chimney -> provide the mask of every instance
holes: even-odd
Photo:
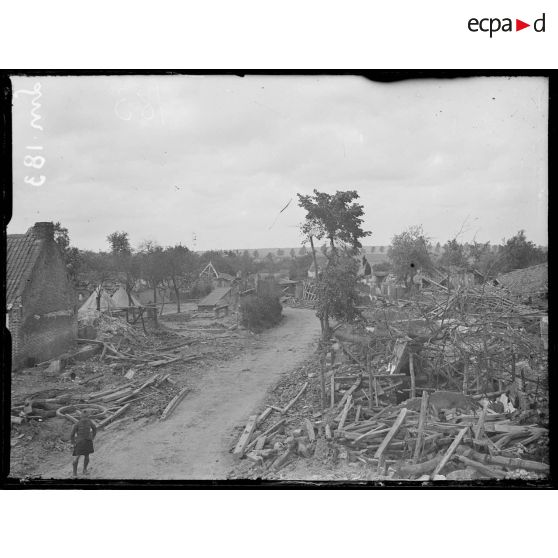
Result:
[[[41,239],[41,240],[52,241],[54,240],[54,224],[51,222],[37,222],[33,227],[33,232],[35,237]]]

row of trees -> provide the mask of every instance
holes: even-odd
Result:
[[[140,279],[146,282],[153,291],[153,301],[157,303],[158,289],[162,287],[174,292],[180,313],[180,293],[186,291],[192,295],[205,294],[207,286],[198,284],[199,273],[210,261],[218,272],[236,276],[239,272],[242,277],[258,272],[275,272],[285,267],[285,260],[292,278],[304,278],[310,263],[311,256],[307,254],[307,247],[302,247],[298,254],[292,249],[290,255],[280,260],[270,254],[259,262],[257,252],[241,251],[209,251],[199,254],[180,244],[163,247],[152,241],[145,241],[136,249],[132,248],[128,232],[116,231],[107,236],[107,250],[101,251],[80,250],[71,246],[68,229],[56,222],[55,227],[55,238],[64,255],[68,271],[76,283],[81,281],[101,285],[110,280],[122,283],[125,287],[131,303],[131,293]]]
[[[519,269],[545,262],[547,258],[547,252],[526,238],[525,231],[521,230],[515,235],[509,239],[504,239],[497,251],[492,250],[490,243],[480,243],[475,241],[471,243],[459,243],[456,238],[449,240],[444,246],[440,256],[434,263],[432,259],[432,244],[430,239],[424,232],[421,226],[414,226],[394,237],[387,253],[391,265],[383,268],[392,270],[399,279],[406,282],[410,281],[419,268],[427,271],[431,270],[435,264],[447,267],[453,266],[466,269],[477,269],[486,279],[515,269]]]

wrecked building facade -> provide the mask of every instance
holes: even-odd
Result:
[[[6,323],[11,335],[12,343],[11,351],[12,369],[16,369],[48,360],[61,354],[74,345],[77,334],[77,301],[75,291],[67,272],[63,257],[57,244],[54,239],[54,225],[49,222],[39,222],[32,227],[24,234],[7,235],[7,248]]]

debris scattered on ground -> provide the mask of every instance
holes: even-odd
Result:
[[[549,474],[548,437],[548,363],[540,326],[547,310],[518,303],[503,290],[486,286],[461,288],[453,292],[435,287],[408,301],[379,300],[364,312],[366,322],[356,326],[338,325],[329,344],[296,373],[280,382],[266,406],[266,418],[249,432],[243,432],[244,461],[239,464],[232,477],[266,478],[319,479],[319,469],[328,478],[335,478],[334,470],[343,471],[347,479],[376,480],[408,480],[547,479]]]

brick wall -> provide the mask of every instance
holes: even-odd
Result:
[[[73,347],[77,336],[77,301],[75,291],[67,273],[62,256],[54,240],[44,240],[41,253],[34,269],[31,281],[22,296],[22,310],[19,338],[17,344],[17,355],[13,365],[18,366],[45,361],[55,357]]]

